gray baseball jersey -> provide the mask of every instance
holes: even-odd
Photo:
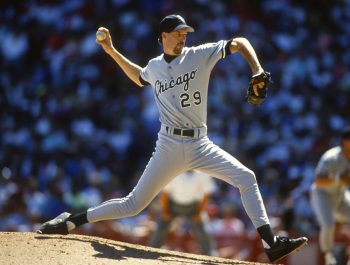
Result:
[[[157,106],[158,106],[160,117],[160,123],[179,128],[195,128],[206,127],[207,117],[207,106],[208,88],[210,73],[217,62],[221,59],[225,57],[225,46],[228,41],[220,41],[216,43],[210,43],[191,48],[185,47],[180,55],[169,63],[165,62],[163,54],[149,61],[148,65],[141,71],[141,77],[146,81],[152,85]]]
[[[343,185],[340,180],[341,177],[350,177],[350,161],[346,160],[346,159],[342,153],[340,146],[336,146],[327,151],[321,158],[317,165],[315,172],[317,176],[318,175],[330,179],[334,180],[334,184],[326,187],[321,187],[329,192],[335,193],[336,197],[340,195],[339,191],[345,191],[347,188],[347,186]]]

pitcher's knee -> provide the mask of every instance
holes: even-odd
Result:
[[[129,216],[135,216],[139,214],[142,210],[143,209],[136,208],[135,209],[131,209],[129,212]]]
[[[257,184],[255,173],[251,170],[250,171],[249,169],[245,171],[240,175],[238,180],[237,181],[238,185],[237,185],[240,190],[249,188],[250,187]]]
[[[130,216],[134,216],[139,214],[146,206],[142,204],[138,203],[134,200],[130,200],[130,198],[127,203],[128,213],[129,213],[128,215]]]

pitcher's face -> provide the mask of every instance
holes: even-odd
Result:
[[[165,53],[169,55],[180,55],[185,44],[188,31],[187,29],[181,29],[179,30],[173,31],[169,33],[163,33],[163,48]]]

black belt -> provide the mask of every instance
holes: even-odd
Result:
[[[176,135],[188,137],[194,137],[195,133],[195,130],[191,129],[182,129],[174,128],[173,130],[173,134]],[[167,127],[166,128],[167,133],[170,128],[168,127]]]

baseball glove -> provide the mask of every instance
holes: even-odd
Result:
[[[247,90],[246,99],[248,103],[257,106],[261,105],[266,98],[267,96],[268,85],[272,82],[271,79],[270,73],[266,71],[262,73],[254,76],[253,75],[250,81],[249,86]]]

